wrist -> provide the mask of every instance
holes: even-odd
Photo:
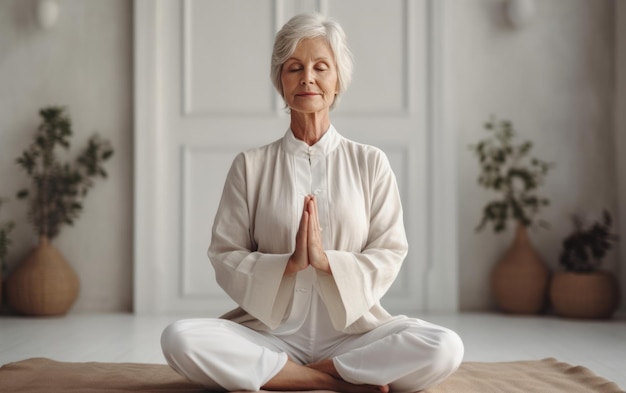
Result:
[[[323,262],[321,265],[317,266],[316,267],[317,270],[321,272],[325,273],[332,276],[332,272],[329,260],[326,254],[327,253],[323,253]]]
[[[294,275],[299,271],[303,269],[304,268],[300,267],[294,260],[292,255],[288,260],[288,261],[285,268],[284,275]]]

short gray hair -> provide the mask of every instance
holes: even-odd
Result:
[[[292,56],[299,42],[304,39],[321,38],[325,39],[330,46],[335,58],[338,77],[338,94],[331,106],[331,110],[338,101],[340,96],[345,92],[352,79],[353,61],[353,56],[347,45],[345,33],[339,23],[332,19],[317,13],[300,14],[293,17],[286,23],[276,35],[271,60],[271,69],[270,73],[272,82],[279,94],[284,98],[281,77],[283,64]]]

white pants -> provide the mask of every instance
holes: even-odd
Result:
[[[328,328],[318,329],[324,326],[332,326],[324,321],[315,321],[289,336],[275,336],[268,332],[256,331],[228,320],[214,319],[192,319],[173,322],[163,333],[161,343],[166,360],[173,369],[190,380],[211,389],[242,390],[257,391],[283,368],[289,356],[297,363],[306,364],[325,359],[332,359],[337,370],[343,379],[351,383],[360,384],[382,385],[389,384],[392,392],[414,392],[436,385],[454,372],[460,365],[463,355],[463,345],[458,335],[450,330],[418,319],[401,317],[364,334],[347,335]]]

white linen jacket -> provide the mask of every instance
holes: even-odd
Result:
[[[331,126],[319,142],[311,146],[295,138],[290,130],[280,139],[270,144],[241,153],[234,160],[228,173],[219,207],[214,221],[208,255],[215,270],[217,282],[240,307],[222,316],[257,330],[272,331],[276,334],[290,334],[299,328],[306,318],[311,298],[317,290],[328,311],[334,328],[345,333],[360,333],[368,331],[394,318],[380,305],[380,300],[396,278],[408,249],[401,203],[395,176],[384,153],[378,148],[354,142],[343,137]],[[295,239],[303,209],[304,197],[310,193],[316,196],[324,248],[330,263],[332,275],[309,268],[290,276],[284,276],[284,271],[295,246]]]

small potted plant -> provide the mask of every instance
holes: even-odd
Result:
[[[490,136],[469,147],[478,159],[480,170],[477,184],[497,194],[495,199],[488,202],[483,209],[482,218],[476,230],[480,231],[490,224],[495,234],[504,231],[509,221],[514,221],[516,228],[515,239],[506,253],[494,267],[491,278],[492,293],[499,308],[505,312],[527,314],[538,313],[544,309],[549,280],[549,269],[530,243],[527,232],[527,228],[534,225],[547,227],[546,222],[536,217],[540,210],[549,204],[549,200],[539,195],[538,191],[552,165],[537,158],[529,157],[533,144],[529,141],[518,143],[513,142],[516,135],[512,122],[506,120],[499,120],[493,117],[483,126]]]
[[[579,216],[572,216],[573,231],[563,239],[559,262],[563,269],[553,276],[550,289],[550,299],[555,312],[560,316],[576,318],[610,318],[617,309],[619,302],[619,289],[616,277],[608,271],[601,270],[601,266],[607,254],[618,239],[617,235],[611,232],[612,218],[609,212],[605,209],[601,219],[587,226]]]
[[[11,244],[11,240],[9,236],[14,227],[14,223],[11,221],[7,221],[9,222],[0,223],[0,306],[2,305],[3,293],[3,282],[7,269],[6,259],[8,252],[8,248]],[[6,200],[0,197],[0,211],[2,205]]]
[[[51,240],[58,236],[63,226],[72,225],[83,210],[83,200],[94,183],[93,178],[108,176],[102,164],[111,158],[113,151],[108,141],[102,139],[95,135],[89,139],[87,145],[73,162],[60,162],[57,153],[58,148],[68,149],[73,132],[70,118],[63,107],[52,106],[41,109],[39,113],[42,119],[32,142],[17,159],[17,163],[26,173],[31,181],[30,186],[18,192],[18,198],[28,201],[28,218],[39,239],[38,245],[12,273],[7,279],[6,286],[8,304],[15,310],[26,315],[64,315],[71,307],[78,296],[79,284],[77,275],[58,250],[51,244]]]

